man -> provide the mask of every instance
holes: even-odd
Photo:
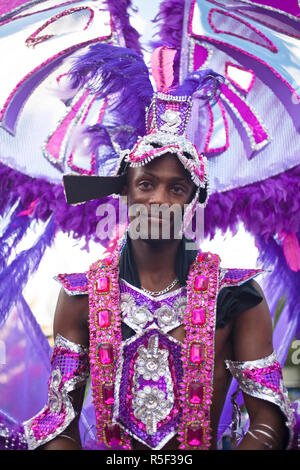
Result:
[[[81,449],[78,424],[84,393],[84,386],[90,370],[98,443],[106,448],[139,449],[217,449],[219,422],[232,375],[239,381],[250,420],[250,428],[238,444],[237,449],[283,449],[290,443],[293,418],[280,370],[272,345],[272,324],[269,310],[259,285],[252,280],[259,270],[233,270],[221,268],[219,256],[209,253],[199,253],[186,249],[184,237],[180,238],[175,216],[170,218],[170,234],[166,237],[164,231],[164,215],[155,214],[152,209],[159,207],[176,208],[183,216],[180,230],[193,215],[198,204],[207,200],[207,177],[204,158],[187,138],[186,131],[191,111],[191,101],[181,95],[160,93],[153,97],[147,112],[147,133],[131,150],[122,153],[113,191],[127,196],[131,226],[135,226],[136,216],[131,208],[144,207],[147,213],[140,220],[143,227],[138,234],[129,230],[123,245],[108,258],[94,263],[88,273],[57,276],[63,287],[59,297],[54,323],[55,348],[53,353],[48,405],[36,416],[24,424],[30,448],[59,449]],[[78,181],[71,178],[65,184],[67,197],[75,202],[72,184],[78,187]],[[202,88],[211,74],[200,79]],[[80,191],[86,182],[80,179]],[[99,197],[103,196],[99,185]]]

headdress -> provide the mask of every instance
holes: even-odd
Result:
[[[99,141],[98,152],[102,144],[108,145],[112,151],[106,157],[115,161],[115,169],[109,174],[94,176],[64,175],[64,182],[66,197],[69,204],[76,204],[120,192],[124,181],[124,172],[127,166],[135,167],[143,165],[167,153],[175,154],[185,168],[191,174],[191,179],[197,188],[188,213],[192,215],[198,203],[205,205],[208,198],[208,178],[206,164],[206,158],[201,151],[205,139],[203,135],[199,137],[199,131],[205,127],[201,121],[199,111],[208,101],[216,101],[222,77],[211,70],[195,72],[186,78],[180,86],[174,87],[174,60],[176,51],[164,46],[158,47],[154,52],[151,59],[152,72],[156,85],[156,92],[151,83],[147,66],[141,57],[133,50],[102,44],[91,46],[87,53],[79,58],[70,71],[70,78],[73,87],[83,86],[96,93],[99,99],[108,99],[109,120],[103,118],[102,125],[84,130],[91,136],[94,132],[94,137],[98,136]]]

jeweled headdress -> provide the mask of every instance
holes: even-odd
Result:
[[[77,204],[89,200],[103,197],[120,191],[124,181],[124,173],[127,166],[141,166],[167,153],[175,154],[188,172],[197,189],[190,207],[192,214],[198,203],[205,205],[208,198],[208,179],[205,156],[201,152],[201,145],[205,139],[199,137],[199,109],[206,103],[217,99],[219,85],[223,78],[210,70],[195,72],[186,78],[182,85],[174,87],[174,59],[177,52],[165,46],[158,47],[152,55],[151,62],[152,73],[158,90],[155,93],[150,80],[148,70],[142,58],[134,51],[102,44],[90,47],[87,54],[79,58],[70,73],[71,82],[73,87],[84,86],[96,93],[99,99],[108,99],[109,119],[107,123],[104,116],[101,126],[86,130],[90,135],[94,133],[94,138],[111,146],[111,153],[108,158],[115,158],[115,167],[110,174],[94,176],[64,175],[64,183],[67,201],[71,204]]]

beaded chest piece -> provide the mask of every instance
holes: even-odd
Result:
[[[212,383],[214,355],[215,309],[219,283],[219,257],[210,253],[199,255],[192,266],[188,277],[186,289],[180,289],[161,296],[152,298],[141,291],[118,279],[118,258],[94,263],[88,273],[90,310],[90,363],[92,378],[93,397],[96,414],[98,439],[110,446],[120,446],[126,449],[130,448],[131,436],[153,449],[160,449],[177,433],[181,449],[207,449],[210,445],[210,418],[209,414],[212,394]],[[185,327],[186,336],[183,344],[167,333],[181,324]],[[122,342],[120,325],[122,320],[137,333],[127,340]]]

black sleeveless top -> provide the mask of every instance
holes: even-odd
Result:
[[[263,299],[259,292],[254,287],[251,280],[244,282],[241,286],[224,287],[217,296],[216,323],[216,328],[223,328],[235,317],[240,313],[259,304]],[[137,270],[132,254],[130,241],[129,237],[126,244],[125,244],[121,253],[119,265],[119,277],[123,279],[135,287],[141,288]],[[186,241],[183,237],[179,247],[176,259],[175,269],[180,285],[185,287],[191,263],[193,263],[197,255],[197,251],[184,249]],[[133,335],[134,331],[126,325],[122,323],[122,335],[124,340]]]

